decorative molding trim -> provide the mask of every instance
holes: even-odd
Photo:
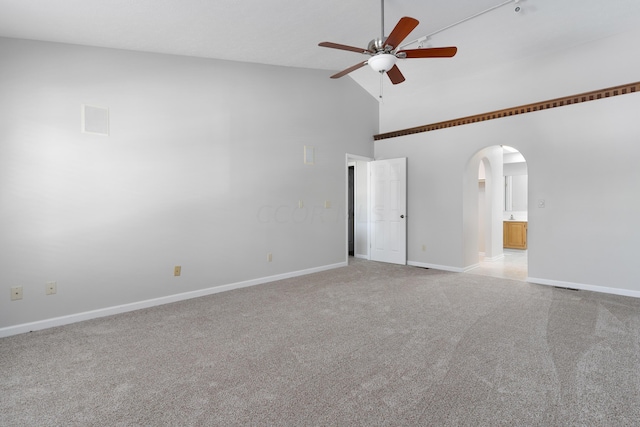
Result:
[[[564,97],[490,112],[416,127],[374,135],[374,140],[379,140],[410,135],[414,134],[469,124],[496,119],[554,108],[597,100],[610,97],[640,92],[640,82],[628,84]]]
[[[0,329],[0,338],[74,323],[83,321],[142,309],[214,294],[221,292],[253,286],[305,275],[347,266],[347,261],[323,266],[240,282],[224,285],[147,300],[74,314],[1,328]]]
[[[636,291],[627,289],[590,285],[570,282],[537,278],[527,277],[526,281],[530,283],[549,286],[571,289],[577,289],[601,293],[618,295],[631,297],[640,298],[640,291]]]

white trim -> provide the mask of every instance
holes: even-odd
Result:
[[[366,254],[354,254],[354,258],[364,259],[365,260],[369,260],[369,256]]]
[[[452,272],[461,273],[465,271],[466,270],[458,267],[456,267],[446,266],[426,263],[411,261],[407,261],[407,265],[418,267],[433,269],[448,271]],[[474,267],[471,268],[475,268],[475,265]]]
[[[640,291],[628,290],[629,289],[616,288],[583,284],[563,281],[543,279],[530,277],[526,277],[527,282],[536,284],[566,288],[584,290],[602,293],[610,294],[640,298]]]
[[[365,171],[367,179],[366,186],[367,187],[366,192],[366,205],[367,215],[366,236],[367,260],[371,260],[371,228],[372,230],[371,221],[371,165],[371,161],[366,162],[366,171]]]
[[[110,307],[43,320],[0,328],[0,338],[74,323],[83,321],[152,307],[218,293],[267,283],[333,269],[347,266],[347,262],[333,264],[302,270],[224,285],[217,286],[199,290],[177,294]]]
[[[349,159],[356,161],[362,161],[369,162],[374,160],[375,159],[368,157],[359,155],[349,154],[351,153],[346,153],[346,157]]]

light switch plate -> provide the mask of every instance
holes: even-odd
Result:
[[[314,151],[315,151],[314,147],[310,146],[304,146],[304,164],[311,165],[315,164],[315,155]]]

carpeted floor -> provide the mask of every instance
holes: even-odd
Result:
[[[311,425],[389,425],[558,426],[562,425],[615,426],[640,424],[640,299],[539,286],[512,280],[353,260],[348,267],[148,309],[7,338],[0,339],[0,426],[12,426]]]

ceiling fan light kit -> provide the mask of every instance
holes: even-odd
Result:
[[[390,70],[395,64],[398,58],[395,55],[386,53],[381,53],[371,57],[368,61],[368,65],[374,70],[378,72],[386,72]]]

